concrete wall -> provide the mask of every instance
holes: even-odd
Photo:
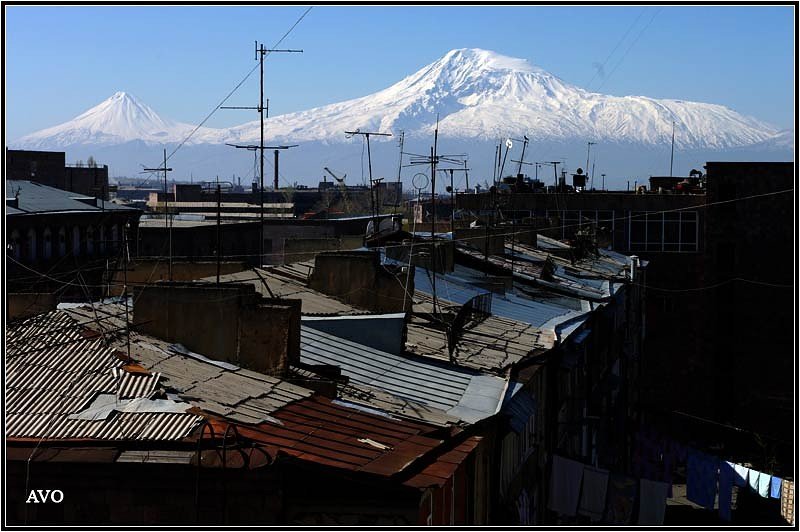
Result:
[[[72,166],[64,168],[65,174],[65,188],[74,192],[108,200],[109,199],[108,172],[108,165],[90,167],[86,166],[78,167]]]
[[[55,309],[57,304],[56,298],[54,293],[7,293],[6,295],[8,318],[10,320],[22,319],[42,313],[48,312]]]
[[[485,227],[477,227],[475,228],[468,228],[456,229],[454,232],[454,238],[460,243],[474,248],[486,253],[486,246],[488,240],[489,254],[504,254],[505,236],[506,231],[500,228],[493,228],[489,229],[487,238],[487,231]]]
[[[436,245],[431,245],[430,241],[424,242],[415,242],[412,247],[411,243],[407,242],[402,244],[391,244],[386,247],[386,253],[387,257],[406,265],[410,263],[412,266],[416,266],[428,269],[433,269],[435,253],[435,268],[437,272],[452,272],[454,268],[454,246],[452,242],[445,240],[437,240]]]
[[[282,239],[283,249],[283,264],[306,261],[312,259],[320,252],[325,251],[352,250],[357,249],[363,246],[363,237],[359,236],[344,236],[333,238],[288,238]]]
[[[55,187],[65,189],[65,152],[18,150],[6,150],[5,180],[28,180]]]
[[[178,283],[159,283],[155,285],[134,288],[134,324],[136,329],[169,342],[181,343],[191,350],[212,358],[264,373],[282,375],[287,370],[290,359],[299,361],[300,300],[264,299],[257,295],[252,284],[234,284],[218,286],[211,283],[182,284]]]
[[[400,267],[383,266],[377,253],[368,251],[364,252],[343,252],[323,253],[316,256],[314,270],[309,280],[309,287],[313,289],[338,298],[352,305],[375,312],[405,312],[411,308],[411,297],[405,297],[405,290],[403,284],[405,277]],[[413,295],[413,286],[408,286],[408,293]],[[409,282],[413,284],[413,275]]]
[[[156,260],[152,259],[136,259],[130,264],[127,273],[128,287],[161,281],[169,280],[169,264],[167,259]],[[173,261],[172,270],[172,277],[174,281],[190,281],[215,276],[217,271],[217,263],[209,261],[190,262],[186,261]],[[220,274],[225,275],[246,270],[249,266],[244,262],[225,261],[220,263]],[[122,294],[125,275],[124,271],[116,271],[113,278],[111,289],[112,296]]]

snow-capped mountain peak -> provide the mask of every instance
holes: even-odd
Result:
[[[142,101],[128,92],[118,91],[104,101],[65,123],[33,133],[20,139],[16,144],[31,148],[47,148],[80,144],[86,145],[93,144],[100,145],[119,144],[131,141],[140,141],[156,144],[182,141],[193,128],[193,126],[164,118]],[[208,128],[201,128],[198,137],[212,140],[216,131]]]
[[[638,96],[611,96],[588,91],[567,82],[527,61],[476,48],[454,49],[387,88],[366,96],[303,111],[269,118],[265,127],[269,141],[344,142],[346,129],[396,132],[403,129],[408,137],[428,137],[439,118],[440,136],[469,141],[484,141],[525,134],[534,141],[549,140],[563,143],[572,140],[639,144],[652,146],[669,144],[674,120],[676,146],[680,148],[720,149],[769,142],[778,132],[776,128],[720,105],[673,100],[659,100]],[[192,126],[162,118],[152,109],[127,92],[117,92],[105,101],[66,123],[29,135],[15,144],[22,147],[64,147],[77,144],[120,144],[133,140],[162,144],[182,141],[192,130]],[[259,122],[250,122],[227,129],[201,128],[190,137],[193,144],[220,144],[226,141],[251,142],[259,138]]]

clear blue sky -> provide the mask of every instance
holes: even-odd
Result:
[[[305,54],[274,54],[264,66],[272,115],[301,110],[381,90],[454,48],[478,47],[525,59],[578,86],[615,95],[641,95],[718,103],[783,128],[794,127],[793,7],[647,7],[633,6],[420,7],[316,6],[280,47],[304,48]],[[57,6],[6,6],[6,130],[7,140],[66,121],[120,90],[131,92],[165,117],[196,124],[254,66],[253,40],[273,44],[304,11],[304,7],[121,6],[97,7]],[[256,74],[229,100],[228,105],[255,105],[258,92]],[[245,111],[218,111],[208,126],[229,126],[257,118]],[[593,74],[625,36],[604,67],[605,78]]]

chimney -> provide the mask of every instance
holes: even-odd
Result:
[[[413,275],[408,275],[403,266],[385,265],[380,264],[380,255],[374,251],[322,252],[316,255],[314,270],[309,279],[309,287],[360,308],[381,313],[405,312],[411,309],[412,297],[406,297],[405,278],[409,278],[408,294],[413,294]]]
[[[151,285],[135,288],[133,317],[137,330],[168,342],[180,343],[190,350],[210,358],[274,376],[286,376],[290,364],[299,361],[301,300],[287,299],[266,299],[256,292],[254,285],[247,283],[226,284],[221,286],[211,283],[160,282]]]

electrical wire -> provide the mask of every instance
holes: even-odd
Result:
[[[654,13],[650,20],[648,22],[642,29],[633,42],[629,46],[626,50],[621,58],[610,73],[605,78],[597,89],[599,91],[612,76],[619,67],[623,62],[626,57],[631,50],[636,44],[661,10],[659,7]]]
[[[599,73],[604,78],[603,72],[606,65],[610,59],[622,43],[627,37],[633,28],[645,12],[646,11],[646,7],[641,10],[639,14],[633,22],[628,28],[622,38],[618,41],[616,45],[608,55],[602,64],[596,69],[594,74],[586,85],[587,89],[590,87],[592,83]]]
[[[175,154],[219,109],[247,80],[260,65],[256,64],[242,79],[205,117],[172,151],[166,158],[168,162]],[[309,6],[303,13],[283,35],[277,42],[272,45],[272,48],[277,48],[285,39],[306,16],[314,6]],[[267,52],[264,56],[265,60],[272,52]],[[151,178],[155,173],[151,172]],[[148,177],[142,184],[147,181]]]

